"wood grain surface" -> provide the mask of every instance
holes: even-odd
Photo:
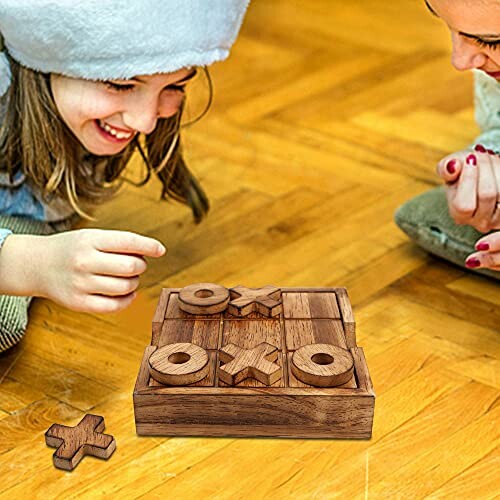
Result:
[[[133,394],[135,421],[138,435],[174,436],[251,436],[365,439],[371,437],[375,396],[365,358],[348,350],[346,334],[337,297],[342,295],[343,308],[352,312],[347,291],[341,288],[288,287],[284,289],[271,285],[253,288],[239,286],[230,289],[232,295],[234,288],[238,290],[237,295],[245,300],[239,304],[244,308],[258,302],[265,303],[267,308],[254,310],[252,319],[244,320],[246,314],[236,316],[219,309],[222,314],[220,321],[199,321],[195,309],[180,320],[169,317],[169,312],[176,317],[177,309],[165,303],[164,296],[173,301],[187,291],[194,296],[198,291],[225,290],[220,284],[204,283],[161,291],[153,319],[151,345],[146,347]],[[271,318],[267,314],[276,305],[268,301],[271,294],[271,301],[279,303],[278,315]],[[324,316],[326,312],[340,319],[315,319],[315,315]],[[293,336],[285,329],[286,321],[293,322]],[[291,317],[307,317],[300,320],[284,318],[283,310]],[[288,415],[292,400],[295,406],[293,418]],[[180,332],[185,343],[176,343]],[[313,305],[305,314],[304,303]],[[215,293],[208,293],[202,299],[215,297]],[[325,418],[325,413],[343,418]],[[188,296],[188,303],[199,301]],[[194,329],[197,324],[205,335]],[[204,313],[206,305],[198,302]],[[157,324],[163,316],[163,326]],[[354,322],[352,314],[347,320]]]
[[[45,433],[45,441],[48,446],[57,448],[53,455],[53,459],[55,467],[68,471],[72,471],[79,463],[85,455],[93,456],[104,459],[108,459],[112,455],[116,448],[116,442],[113,436],[103,433],[105,426],[103,417],[91,414],[86,414],[83,418],[76,426],[70,427],[58,424],[53,424]]]

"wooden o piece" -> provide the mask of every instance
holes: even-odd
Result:
[[[46,445],[57,448],[53,455],[53,460],[55,467],[70,471],[74,469],[85,455],[91,455],[103,459],[107,459],[112,455],[116,448],[116,442],[113,436],[101,432],[104,430],[104,417],[91,414],[87,414],[83,418],[75,427],[70,427],[58,424],[53,424],[45,433]]]
[[[181,289],[178,296],[179,308],[186,312],[193,314],[214,314],[225,310],[229,301],[230,294],[228,289],[220,285],[209,283],[197,283],[185,287]]]
[[[341,385],[350,380],[353,374],[354,366],[353,357],[349,351],[340,347],[329,344],[308,344],[297,349],[292,356],[292,371],[296,378],[309,385],[324,387],[332,387]]]
[[[149,370],[152,377],[157,381],[163,384],[170,385],[189,385],[199,381],[206,377],[209,371],[209,358],[207,352],[200,346],[190,343],[173,343],[158,348],[149,358]]]
[[[281,378],[281,367],[274,362],[278,357],[278,349],[274,346],[266,342],[263,342],[258,345],[250,349],[244,349],[236,345],[231,343],[223,347],[219,352],[219,359],[225,364],[219,368],[219,378],[229,385],[235,385],[249,377],[256,379],[266,385],[271,385]]]

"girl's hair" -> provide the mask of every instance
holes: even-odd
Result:
[[[8,92],[0,101],[0,106],[6,106],[5,115],[0,126],[0,171],[8,171],[11,184],[14,175],[19,169],[25,174],[28,180],[39,188],[46,203],[54,196],[60,197],[67,201],[80,216],[90,220],[95,220],[80,208],[79,203],[88,208],[114,197],[124,180],[138,186],[146,184],[151,176],[151,171],[155,172],[163,185],[160,200],[171,198],[191,207],[195,223],[199,223],[208,212],[209,204],[206,194],[183,160],[180,142],[180,124],[184,106],[184,99],[179,111],[172,117],[158,120],[155,130],[142,138],[138,133],[121,153],[108,156],[93,155],[86,150],[61,118],[52,95],[50,83],[50,74],[40,72],[24,67],[7,54],[11,66],[12,82]],[[136,147],[147,167],[147,177],[137,184],[121,176]],[[210,106],[212,91],[211,81],[207,69],[203,68],[208,79],[210,92],[209,103],[200,117],[204,115]],[[103,174],[98,178],[99,170]]]

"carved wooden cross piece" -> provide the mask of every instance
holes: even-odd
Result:
[[[92,455],[101,458],[106,459],[110,457],[116,448],[116,443],[113,436],[102,433],[104,429],[104,417],[91,414],[87,414],[83,418],[75,427],[70,427],[58,424],[54,424],[46,431],[45,435],[46,445],[53,447],[58,447],[53,455],[54,465],[58,468],[66,470],[73,470],[85,455]]]
[[[228,305],[228,310],[232,315],[239,316],[245,316],[254,311],[261,313],[262,315],[270,317],[278,315],[282,309],[281,293],[280,289],[271,285],[267,285],[259,288],[249,288],[239,285],[229,289],[231,300]]]
[[[277,360],[278,354],[277,348],[265,342],[263,342],[258,345],[250,349],[244,349],[231,343],[223,347],[219,352],[219,359],[225,364],[219,368],[219,378],[229,385],[235,385],[247,378],[252,377],[266,385],[271,385],[281,378],[281,367],[273,362]]]

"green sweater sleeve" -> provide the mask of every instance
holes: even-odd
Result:
[[[476,138],[474,144],[482,144],[486,147],[500,154],[500,83],[493,78],[478,70],[474,70],[474,84],[475,118],[481,130],[481,134]]]

